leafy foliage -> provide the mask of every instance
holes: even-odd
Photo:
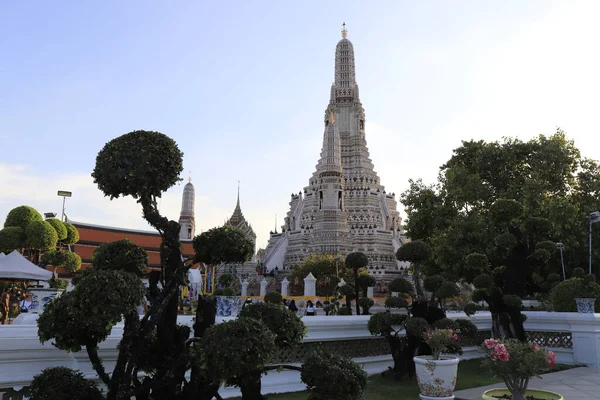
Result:
[[[145,274],[148,264],[148,256],[145,249],[135,244],[128,239],[123,239],[117,241],[101,244],[95,251],[92,258],[92,266],[97,270],[121,270],[135,275],[141,277]]]
[[[311,272],[319,285],[329,281],[330,288],[335,287],[339,282],[338,275],[343,276],[346,270],[344,261],[334,255],[328,254],[312,254],[305,258],[302,264],[292,269],[291,275],[294,282],[303,282],[304,278]]]
[[[183,169],[182,154],[174,140],[159,132],[138,130],[128,133],[109,141],[98,154],[92,177],[99,188],[104,194],[112,199],[129,195],[134,198],[149,197],[158,197],[180,180],[179,175]]]
[[[373,307],[374,303],[374,301],[372,299],[364,297],[363,297],[359,299],[359,305],[363,310],[363,315],[369,315],[369,309]]]
[[[23,205],[15,208],[10,211],[7,216],[4,224],[4,228],[9,227],[20,227],[24,232],[31,222],[38,221],[44,221],[40,213],[32,207]]]
[[[222,274],[218,279],[218,284],[224,287],[225,288],[234,286],[236,283],[236,278],[231,274]]]
[[[367,257],[364,253],[360,252],[354,252],[347,255],[345,259],[345,265],[349,268],[355,270],[366,267],[369,262]]]
[[[379,312],[372,315],[369,319],[368,324],[368,328],[369,332],[373,335],[380,336],[389,336],[394,335],[398,333],[394,328],[396,326],[400,326],[404,324],[407,320],[408,316],[404,314],[394,314],[386,312]]]
[[[406,322],[406,330],[407,334],[417,338],[423,339],[425,335],[429,328],[429,324],[427,322],[424,318],[416,317],[410,317]]]
[[[38,335],[42,343],[52,340],[55,347],[68,351],[78,351],[87,344],[96,344],[103,341],[110,334],[112,327],[122,319],[122,315],[135,309],[140,302],[145,292],[144,285],[136,276],[126,272],[110,270],[89,270],[74,278],[73,282],[76,286],[73,290],[60,296],[48,305],[45,310],[38,318]]]
[[[67,222],[63,223],[67,231],[67,235],[65,239],[63,241],[64,244],[69,245],[77,243],[79,240],[79,233],[77,229],[71,224]]]
[[[274,340],[274,344],[279,348],[289,348],[295,346],[301,342],[306,332],[306,327],[299,317],[293,312],[286,309],[279,305],[264,303],[253,303],[243,308],[239,317],[256,319],[260,321],[275,335]]]
[[[405,293],[410,295],[414,294],[414,287],[411,282],[404,278],[397,278],[393,280],[392,280],[388,286],[389,292]]]
[[[283,300],[283,298],[281,294],[275,291],[267,293],[264,297],[264,302],[269,304],[280,305],[282,304]]]
[[[34,376],[33,380],[30,387],[30,400],[103,400],[104,397],[93,381],[86,379],[82,373],[66,367],[51,367],[45,369],[39,374]]]
[[[251,257],[253,252],[254,246],[253,242],[245,236],[244,232],[238,229],[234,229],[227,227],[217,227],[204,232],[193,239],[193,246],[196,254],[195,261],[204,263],[210,265],[216,265],[234,263],[242,263],[248,261]]]
[[[309,394],[308,400],[362,400],[367,384],[367,374],[360,366],[351,360],[333,354],[319,353],[308,358],[303,365],[301,376],[302,381],[306,384]]]
[[[67,288],[69,282],[67,280],[53,277],[54,278],[49,279],[48,282],[49,286],[54,289],[63,290]]]
[[[413,241],[404,244],[397,250],[396,254],[396,258],[401,261],[406,261],[414,263],[421,263],[429,259],[431,255],[431,250],[425,242],[421,241]]]
[[[39,221],[35,220],[30,222],[25,231],[27,238],[28,247],[41,251],[53,250],[56,246],[58,241],[58,234],[52,225],[46,221]]]
[[[202,341],[198,342],[199,352],[206,367],[218,380],[236,379],[251,371],[264,369],[276,349],[275,344],[275,335],[259,320],[253,318],[242,317],[238,319],[211,326],[206,332]]]
[[[69,251],[65,250],[51,250],[43,253],[41,259],[43,263],[48,264],[56,268],[62,268],[69,271],[76,271],[80,269],[82,262],[81,257],[74,252]]]
[[[66,239],[68,234],[67,229],[64,223],[60,220],[56,218],[51,218],[44,220],[47,222],[55,229],[57,233],[58,241],[62,241]]]
[[[0,251],[7,254],[15,250],[21,249],[25,246],[25,242],[26,238],[24,230],[19,227],[15,226],[13,227],[7,227],[1,230],[0,231]]]
[[[600,285],[594,282],[587,282],[582,278],[578,278],[574,277],[566,280],[560,283],[551,291],[550,300],[553,310],[559,312],[577,312],[577,308],[575,298],[583,297],[594,298],[600,296]]]

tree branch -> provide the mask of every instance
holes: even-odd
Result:
[[[271,365],[273,366],[268,366],[264,368],[264,371],[269,371],[283,369],[293,370],[301,372],[303,371],[302,367],[290,365]]]
[[[109,386],[110,382],[110,376],[106,372],[101,359],[98,354],[98,349],[97,345],[91,345],[86,345],[86,350],[91,363],[94,369],[101,379],[105,385]]]

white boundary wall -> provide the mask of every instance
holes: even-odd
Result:
[[[45,368],[53,366],[64,366],[79,370],[90,378],[96,378],[85,350],[77,353],[67,353],[53,347],[50,343],[40,344],[35,323],[36,315],[29,315],[20,321],[21,325],[0,325],[0,388],[19,388],[29,385],[34,375]],[[557,355],[557,362],[571,364],[583,364],[600,369],[600,314],[557,313],[549,312],[525,312],[528,318],[525,324],[526,331],[553,332],[571,332],[573,348],[551,348]],[[367,330],[368,316],[315,316],[302,318],[308,329],[305,342],[363,339],[374,339]],[[263,394],[304,390],[305,386],[301,383],[299,372],[293,371],[273,372],[263,377]],[[100,355],[109,371],[113,369],[117,354],[116,347],[122,335],[123,325],[117,325],[106,341],[100,344]],[[354,359],[370,374],[382,372],[392,365],[391,355]],[[491,316],[487,311],[468,317],[462,313],[448,313],[449,318],[468,318],[481,330],[491,330]],[[476,348],[466,348],[462,358],[466,359],[480,357],[484,354]],[[221,392],[222,397],[231,397],[239,395],[239,390],[234,388],[224,388]],[[193,322],[191,316],[180,316],[177,322],[191,326]],[[231,318],[218,318],[219,322]]]

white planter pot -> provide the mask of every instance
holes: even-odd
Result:
[[[578,313],[594,313],[595,311],[595,303],[596,299],[594,298],[575,298]]]
[[[54,299],[58,297],[62,294],[63,290],[54,289],[50,288],[32,288],[27,290],[32,294],[30,309],[29,312],[34,313],[41,314],[44,310],[45,305],[49,303]]]
[[[440,357],[440,360],[433,360],[431,356],[418,356],[413,358],[416,368],[416,373],[420,390],[421,391],[420,398],[423,400],[451,400],[455,398],[454,393],[453,395],[456,382],[459,359],[457,357],[447,356]]]
[[[216,296],[216,316],[225,317],[234,317],[238,315],[241,310],[242,302],[240,296]]]

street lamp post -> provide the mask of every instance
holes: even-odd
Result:
[[[65,205],[66,197],[70,197],[72,196],[72,192],[68,191],[63,191],[59,190],[57,194],[59,197],[63,197],[62,213],[61,220],[64,221],[65,221]]]
[[[596,211],[591,213],[590,213],[588,219],[589,217],[589,274],[593,273],[592,272],[592,224],[596,222],[600,221],[600,211]]]
[[[565,269],[563,254],[564,244],[561,242],[557,242],[555,246],[559,249],[561,257],[561,262],[562,268],[563,280],[566,280],[566,276]]]

